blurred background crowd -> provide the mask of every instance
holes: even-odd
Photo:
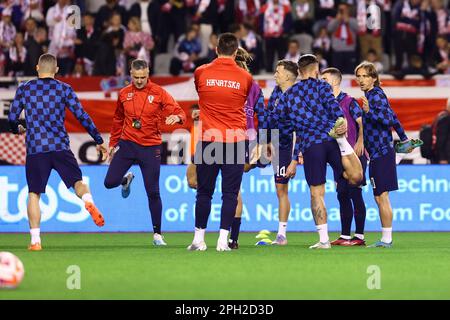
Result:
[[[117,76],[127,75],[129,62],[136,58],[144,58],[152,64],[152,73],[178,75],[191,72],[198,66],[214,59],[217,35],[223,32],[232,32],[240,39],[242,47],[248,50],[254,58],[251,67],[252,74],[273,73],[275,61],[284,58],[297,61],[300,54],[313,53],[319,57],[322,68],[333,65],[349,75],[361,60],[367,60],[375,63],[380,73],[389,73],[400,79],[407,74],[419,74],[427,78],[437,74],[450,74],[450,0],[292,0],[177,0],[0,0],[0,76],[34,76],[38,57],[45,51],[57,55],[61,76],[84,76],[88,75]],[[80,13],[79,17],[73,5],[78,6]],[[76,28],[79,19],[80,28]]]

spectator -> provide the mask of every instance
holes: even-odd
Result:
[[[338,12],[335,18],[331,20],[328,26],[328,30],[332,35],[331,39],[332,57],[331,61],[334,67],[338,68],[343,74],[352,74],[356,65],[356,51],[358,24],[355,18],[350,17],[349,5],[345,3],[341,3],[338,8]]]
[[[240,41],[241,47],[245,49],[249,53],[253,60],[248,64],[249,69],[252,74],[258,74],[263,67],[264,62],[263,59],[264,56],[262,40],[260,36],[256,33],[250,23],[242,23],[242,37]]]
[[[207,59],[207,63],[211,62],[215,59],[217,58],[216,47],[217,49],[218,41],[218,35],[214,33],[210,35],[210,42],[208,48],[208,53],[206,59]]]
[[[24,67],[24,76],[32,76],[36,75],[36,66],[38,63],[39,58],[43,53],[43,49],[41,45],[37,40],[38,32],[36,21],[32,18],[28,18],[25,22],[25,26],[24,45],[27,51],[26,59]]]
[[[72,13],[69,7],[69,0],[58,0],[57,4],[56,4],[48,10],[46,18],[47,25],[49,26],[49,37],[50,43],[48,52],[57,57],[59,69],[59,73],[64,76],[71,73],[74,65],[74,48],[76,36],[76,32],[67,22],[68,18]]]
[[[48,51],[49,45],[48,34],[46,28],[42,27],[38,27],[36,34],[36,40],[39,45],[40,45],[43,52],[43,53],[47,53]]]
[[[432,163],[437,164],[450,164],[450,97],[447,101],[446,109],[438,114],[432,125],[433,130],[434,142],[432,148],[434,156],[431,160]]]
[[[218,0],[199,0],[197,9],[193,18],[193,22],[199,23],[200,27],[200,35],[202,50],[200,56],[206,56],[210,36],[213,32],[217,30],[218,18]]]
[[[87,12],[83,18],[84,24],[81,29],[77,30],[77,38],[75,41],[76,46],[75,49],[75,53],[77,58],[77,63],[83,63],[83,68],[88,75],[93,75],[93,67],[97,50],[99,46],[100,36],[100,32],[95,29],[95,19],[93,15]]]
[[[235,1],[233,0],[218,0],[218,17],[219,21],[218,26],[218,30],[215,30],[216,33],[223,33],[228,32],[228,26],[232,24],[235,20]]]
[[[161,52],[167,52],[167,48],[169,39],[172,34],[175,41],[183,34],[186,32],[186,8],[183,0],[160,0],[161,9],[160,22],[158,29],[160,32],[160,48]]]
[[[369,49],[375,50],[377,56],[381,56],[382,52],[382,42],[381,21],[382,17],[381,14],[382,10],[376,2],[375,0],[357,0],[357,13],[358,31],[358,35],[360,46],[360,57],[363,58],[367,57]]]
[[[444,74],[450,74],[450,46],[448,41],[446,37],[441,35],[436,38],[436,47],[431,57],[430,66],[435,69],[437,73]]]
[[[120,48],[123,48],[123,44],[125,36],[126,28],[122,23],[122,19],[120,14],[118,13],[113,13],[109,22],[109,25],[105,32],[105,33],[109,33],[113,32],[118,34],[120,38],[119,44]]]
[[[125,34],[124,47],[124,52],[126,56],[127,60],[127,66],[129,66],[132,60],[139,59],[144,60],[148,63],[150,63],[150,58],[149,51],[154,48],[154,42],[150,33],[145,32],[141,30],[141,23],[139,17],[132,17],[128,23],[128,30]]]
[[[2,12],[2,17],[0,23],[0,47],[4,54],[6,54],[9,50],[9,48],[13,45],[15,37],[16,37],[16,29],[13,23],[12,24],[11,13],[11,9],[9,8],[5,8]]]
[[[297,63],[301,55],[300,50],[299,44],[297,40],[289,40],[288,45],[287,53],[285,57],[283,58],[286,60],[293,61],[291,62]]]
[[[24,66],[26,59],[27,51],[24,45],[24,41],[23,34],[19,32],[15,35],[14,44],[10,47],[9,52],[8,73],[9,76],[23,76],[24,74],[23,69],[24,71]]]
[[[317,34],[319,29],[323,27],[327,27],[328,23],[332,18],[336,16],[336,6],[339,1],[331,0],[315,0],[315,4],[314,6],[315,12],[314,16],[315,20],[313,27],[313,34]]]
[[[319,71],[322,72],[322,70],[327,69],[329,65],[329,64],[325,57],[323,50],[322,50],[318,48],[316,49],[314,49],[313,53],[316,57],[319,62]]]
[[[193,72],[195,68],[204,62],[199,56],[202,50],[201,46],[196,29],[190,28],[183,39],[179,43],[170,64],[170,73],[173,75],[178,76],[182,70],[185,72]]]
[[[141,22],[141,31],[151,34],[156,42],[159,36],[158,23],[158,18],[161,13],[159,3],[156,1],[143,0],[139,0],[139,1],[133,4],[130,9],[129,13],[130,17],[138,17]]]
[[[366,56],[365,55],[365,60],[372,63],[375,67],[378,73],[379,74],[383,73],[383,64],[379,61],[379,57],[375,49],[369,49]]]
[[[314,39],[313,44],[313,50],[317,50],[318,48],[322,52],[325,59],[329,60],[330,56],[331,42],[331,40],[326,27],[322,27],[319,31],[317,37]]]
[[[40,23],[44,20],[42,0],[23,0],[22,3],[23,20],[25,20],[31,18]]]
[[[315,18],[314,15],[314,4],[313,0],[292,0],[292,8],[293,24],[295,33],[307,33],[312,35],[312,26]]]
[[[86,72],[85,68],[85,64],[82,58],[78,58],[76,62],[72,76],[72,77],[79,78],[89,75]]]
[[[257,18],[259,15],[261,5],[261,1],[259,0],[238,0],[237,3],[238,1],[236,12],[236,17],[237,17],[236,21],[239,23],[248,23],[254,27],[256,26],[257,22]]]
[[[413,55],[417,54],[417,45],[418,47],[417,37],[420,27],[420,6],[421,0],[398,0],[393,8],[394,39],[395,63],[395,70],[397,71],[402,70],[404,63],[404,55],[406,54],[409,61]]]
[[[127,14],[126,9],[122,6],[118,4],[118,0],[106,0],[106,4],[100,7],[96,17],[95,24],[95,28],[102,31],[109,27],[109,23],[114,13],[118,13],[121,17],[121,21],[125,24],[127,23]]]
[[[96,57],[94,64],[94,75],[102,75],[106,76],[125,75],[125,66],[123,54],[120,41],[121,36],[119,32],[113,32],[105,33],[102,37],[98,51]]]
[[[422,0],[421,4],[420,17],[420,25],[418,37],[418,45],[417,52],[421,55],[422,59],[425,63],[429,61],[435,45],[436,41],[436,37],[438,30],[436,15],[435,11],[432,8],[429,3],[429,0]]]
[[[261,32],[264,38],[266,54],[266,65],[265,67],[267,72],[272,73],[275,56],[276,52],[278,55],[278,59],[280,60],[286,55],[286,36],[291,28],[292,21],[292,17],[289,2],[283,3],[279,0],[268,0],[266,4],[260,8],[260,20]]]
[[[431,0],[431,5],[436,15],[437,19],[437,29],[438,27],[437,34],[439,35],[447,37],[447,41],[450,41],[450,15],[449,10],[445,8],[442,0]]]

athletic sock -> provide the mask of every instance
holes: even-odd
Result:
[[[87,202],[93,203],[94,205],[94,201],[92,195],[89,193],[87,193],[83,195],[81,199],[82,199],[82,201],[86,203]]]
[[[30,228],[31,240],[31,244],[41,243],[40,234],[40,228],[32,228],[31,230]]]
[[[204,242],[204,238],[206,229],[201,229],[196,227],[195,230],[193,243],[197,243]]]
[[[363,235],[364,234],[366,215],[366,208],[362,194],[362,189],[358,187],[359,188],[350,188],[350,197],[352,201],[354,208],[355,229],[355,234],[359,234]]]
[[[220,242],[218,243],[227,243],[228,241],[228,239],[229,231],[225,229],[220,229],[219,237],[218,241]]]
[[[350,240],[351,238],[351,236],[346,235],[342,235],[341,233],[340,238],[347,240]]]
[[[352,147],[347,140],[346,137],[339,137],[341,138],[336,138],[336,140],[339,146],[341,152],[341,156],[346,156],[354,153],[354,151]]]
[[[286,236],[287,226],[287,222],[279,222],[278,234],[283,235],[285,238]]]
[[[355,233],[354,236],[359,239],[362,240],[364,240],[364,234],[359,234]]]
[[[230,240],[235,241],[237,242],[238,240],[240,230],[241,222],[241,217],[235,217],[233,220],[231,228],[230,236]]]
[[[321,225],[316,225],[317,230],[319,234],[320,242],[325,243],[329,241],[328,230],[327,224],[323,224]]]
[[[340,208],[341,230],[342,235],[350,237],[351,232],[351,228],[353,216],[353,208],[350,196],[348,191],[341,191],[343,192],[338,192],[337,196]]]
[[[382,228],[382,236],[381,241],[385,243],[391,243],[392,241],[392,227],[388,228]]]

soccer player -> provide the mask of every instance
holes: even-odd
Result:
[[[258,138],[262,144],[265,144],[266,136],[263,131],[257,131],[255,127],[254,116],[256,112],[258,123],[258,129],[265,127],[266,117],[266,113],[263,94],[261,89],[257,82],[253,81],[246,101],[244,105],[244,110],[246,117],[246,142],[244,173],[248,172],[258,166],[263,167],[264,163],[259,162],[262,147],[258,143]],[[229,247],[232,249],[238,249],[239,247],[238,240],[241,223],[241,219],[243,208],[243,204],[241,192],[238,193],[238,201],[235,216],[232,223],[230,231]],[[248,72],[250,72],[248,65],[253,59],[249,53],[244,48],[238,48],[235,59],[237,65]]]
[[[255,80],[253,83],[246,101],[243,107],[246,117],[247,130],[246,135],[246,144],[245,157],[244,172],[247,172],[259,165],[255,163],[260,155],[258,147],[257,134],[254,121],[254,114],[257,114],[259,127],[263,127],[266,120],[265,113],[264,97],[261,89]],[[232,249],[239,249],[238,239],[240,230],[243,206],[241,193],[239,191],[235,216],[232,223],[230,231],[229,247]],[[252,61],[251,55],[244,48],[238,48],[235,59],[237,65],[245,70],[249,72],[248,63]],[[186,174],[189,187],[195,189],[197,188],[196,164],[190,163],[187,168]],[[193,132],[191,132],[191,144],[194,144],[198,137],[195,137],[198,129],[199,110],[196,104],[197,108],[192,110],[192,117],[194,120]]]
[[[222,200],[220,232],[216,247],[216,251],[227,251],[231,250],[228,245],[228,235],[236,211],[238,195],[243,175],[245,158],[246,118],[243,107],[253,84],[252,76],[246,71],[238,66],[235,61],[238,48],[238,40],[233,34],[225,33],[220,36],[216,50],[218,57],[211,63],[197,68],[194,74],[196,89],[199,95],[201,130],[200,141],[196,149],[195,160],[198,180],[195,213],[195,232],[193,242],[187,249],[203,251],[207,249],[204,237],[211,208],[211,201],[214,191],[217,177],[220,171],[222,176]]]
[[[125,174],[135,162],[139,165],[143,178],[153,225],[153,244],[158,246],[166,244],[161,233],[162,204],[160,195],[159,182],[161,158],[161,133],[159,129],[159,124],[163,117],[163,112],[170,115],[164,120],[167,125],[184,122],[186,118],[185,113],[171,95],[158,85],[153,83],[149,79],[149,68],[146,61],[137,59],[132,62],[131,67],[132,84],[120,90],[109,141],[109,154],[112,159],[104,183],[105,187],[109,189],[122,185],[122,197],[127,198],[130,193],[130,186],[134,176],[132,172]]]
[[[398,186],[396,167],[395,151],[393,147],[393,141],[391,128],[395,128],[402,142],[408,139],[395,113],[391,108],[388,100],[384,92],[381,88],[378,73],[374,65],[369,62],[364,62],[356,67],[355,72],[356,78],[359,85],[365,96],[361,98],[364,102],[362,107],[363,113],[362,117],[364,132],[364,145],[368,152],[370,158],[369,167],[369,174],[374,196],[378,207],[382,226],[382,235],[381,240],[370,246],[373,247],[383,247],[388,248],[392,247],[392,227],[393,213],[389,198],[389,192],[397,190]]]
[[[97,143],[97,150],[102,153],[102,159],[106,160],[108,151],[100,134],[89,116],[83,109],[75,93],[70,86],[54,78],[58,70],[56,57],[50,54],[42,54],[39,59],[36,69],[38,73],[38,78],[29,81],[19,86],[10,108],[9,121],[12,132],[16,134],[26,134],[27,149],[26,164],[26,175],[29,191],[27,209],[31,238],[31,242],[28,249],[32,251],[42,250],[40,234],[40,224],[41,216],[39,202],[41,194],[45,192],[46,186],[52,169],[56,170],[65,184],[69,188],[73,187],[76,195],[83,200],[86,209],[98,226],[104,226],[104,218],[95,205],[88,186],[82,180],[82,173],[74,156],[70,149],[69,138],[64,125],[66,107],[70,110]],[[23,109],[25,112],[26,130],[19,122],[19,117]]]
[[[279,207],[279,225],[277,235],[273,245],[287,245],[287,237],[286,235],[287,225],[290,209],[290,203],[288,195],[288,185],[289,179],[286,175],[287,169],[291,162],[293,147],[293,131],[288,114],[285,109],[285,105],[282,104],[283,98],[286,93],[294,84],[298,75],[298,67],[296,63],[288,60],[281,60],[277,64],[276,71],[274,76],[276,85],[269,99],[267,110],[269,114],[268,118],[271,119],[270,113],[279,113],[281,117],[278,117],[276,122],[268,121],[270,128],[266,129],[278,129],[278,136],[275,140],[271,135],[272,141],[271,152],[273,169]]]
[[[341,234],[339,238],[331,242],[331,245],[354,246],[352,245],[365,246],[364,234],[364,230],[366,214],[366,208],[362,194],[362,186],[366,185],[365,174],[368,159],[365,154],[364,145],[362,119],[362,111],[356,100],[346,93],[342,91],[340,87],[342,79],[342,73],[336,68],[327,68],[321,72],[321,78],[327,82],[332,87],[333,93],[338,101],[347,122],[347,139],[350,144],[359,158],[362,166],[363,178],[360,185],[351,185],[341,180],[337,187],[337,197],[340,205],[341,227]],[[350,236],[353,217],[355,218],[356,231],[353,238]]]
[[[286,104],[286,108],[296,133],[296,141],[291,163],[286,171],[286,176],[290,178],[295,176],[297,164],[303,162],[306,180],[310,188],[312,213],[319,236],[319,242],[309,247],[313,249],[327,249],[331,247],[328,234],[327,215],[324,199],[327,162],[331,165],[337,180],[345,179],[352,184],[359,184],[362,179],[362,171],[361,164],[353,149],[344,136],[347,128],[343,113],[332,92],[331,86],[324,81],[318,79],[319,71],[319,62],[314,55],[308,54],[300,57],[298,63],[301,80],[290,88],[282,98],[281,103]],[[338,136],[335,142],[331,135]],[[300,151],[304,159],[299,159]]]

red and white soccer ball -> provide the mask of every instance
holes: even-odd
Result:
[[[0,252],[0,288],[16,288],[21,282],[23,278],[24,274],[24,268],[23,264],[18,257],[13,254],[9,252]]]

